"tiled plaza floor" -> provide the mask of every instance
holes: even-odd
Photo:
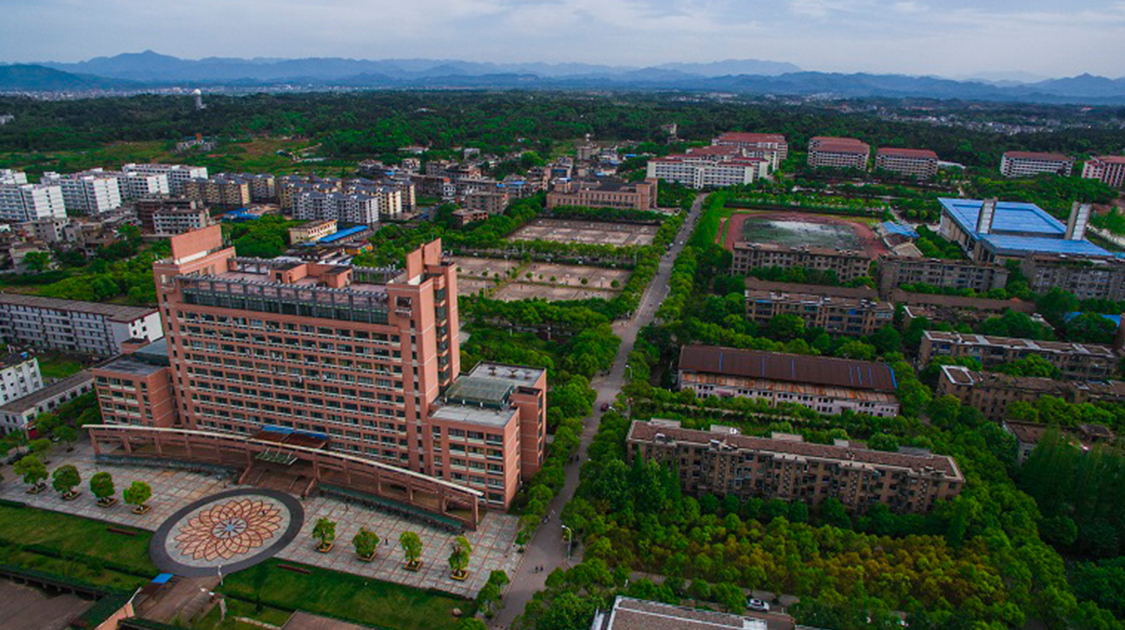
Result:
[[[453,534],[382,512],[328,498],[314,497],[303,501],[305,522],[297,538],[277,554],[278,558],[421,588],[431,588],[472,598],[485,585],[490,571],[500,569],[512,576],[520,558],[514,542],[518,528],[518,517],[488,512],[476,531],[465,533],[472,546],[468,580],[461,582],[449,578],[448,558]],[[26,487],[8,466],[3,467],[4,482],[0,484],[0,497],[40,508],[104,520],[154,531],[170,516],[193,501],[236,486],[229,477],[143,467],[94,464],[90,445],[80,445],[70,454],[58,448],[49,455],[51,471],[63,464],[71,464],[77,467],[82,478],[82,496],[66,503],[50,488],[36,495],[25,494]],[[119,500],[122,490],[135,480],[145,481],[152,486],[151,510],[145,515],[137,516],[122,502],[108,509],[98,507],[88,487],[90,477],[101,470],[112,473]],[[398,536],[406,530],[417,532],[423,543],[422,568],[415,573],[402,569],[403,555],[398,543]],[[351,542],[353,536],[364,525],[382,539],[375,561],[366,564],[356,559]],[[326,554],[316,552],[311,530],[321,516],[337,521],[335,549]]]

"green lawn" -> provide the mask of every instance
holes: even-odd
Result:
[[[156,576],[159,572],[149,559],[148,548],[152,533],[138,529],[136,535],[130,536],[109,532],[104,522],[33,508],[20,508],[0,504],[0,542],[23,547],[23,551],[47,557],[57,555],[67,558],[67,562],[90,565],[96,569],[100,565],[114,570],[139,576]],[[21,483],[14,479],[4,483]],[[77,500],[93,500],[88,496]]]
[[[466,614],[472,612],[473,602],[455,597],[347,574],[311,567],[309,575],[278,568],[279,560],[270,560],[261,565],[229,576],[225,579],[224,593],[255,602],[255,577],[260,578],[261,603],[278,608],[304,610],[311,613],[335,617],[348,621],[396,630],[438,630],[455,628],[457,619],[451,615],[452,608],[459,608]]]
[[[81,362],[59,355],[49,353],[37,354],[41,374],[44,379],[51,378],[63,378],[74,374],[82,370],[84,366]]]
[[[196,630],[261,630],[261,626],[234,619],[238,617],[251,619],[279,627],[283,627],[291,615],[291,612],[269,607],[263,607],[261,612],[257,612],[253,604],[239,600],[227,598],[227,620],[220,621],[220,609],[217,605],[203,618],[193,623],[192,627]]]

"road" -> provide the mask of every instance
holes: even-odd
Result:
[[[699,195],[675,238],[673,246],[662,257],[656,274],[646,289],[632,318],[614,323],[614,329],[621,343],[613,365],[608,374],[593,378],[590,385],[597,393],[592,415],[585,420],[576,460],[566,466],[565,485],[551,504],[549,521],[540,527],[528,545],[515,575],[511,576],[511,585],[504,599],[503,607],[490,624],[493,629],[510,628],[516,617],[521,614],[534,593],[544,589],[547,576],[555,569],[566,565],[566,548],[559,519],[562,509],[573,497],[578,485],[580,464],[586,460],[586,452],[598,430],[603,402],[613,404],[625,382],[626,362],[633,349],[639,330],[653,321],[656,312],[666,295],[674,261],[682,250],[699,217],[705,195]]]

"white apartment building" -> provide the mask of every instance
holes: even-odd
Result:
[[[26,174],[21,171],[16,171],[9,169],[0,169],[0,185],[14,185],[27,184],[28,180]]]
[[[788,156],[788,145],[785,136],[780,134],[732,132],[726,132],[712,140],[712,146],[732,146],[743,150],[743,155],[747,157],[761,157],[769,160],[771,169],[776,171]]]
[[[1087,161],[1083,167],[1082,177],[1088,179],[1097,179],[1107,185],[1119,188],[1125,186],[1125,156],[1098,156]]]
[[[34,426],[35,419],[42,413],[53,412],[61,405],[81,395],[94,390],[94,378],[92,372],[87,369],[43,387],[32,393],[0,406],[0,433],[9,433],[13,431],[26,431]]]
[[[40,390],[44,385],[37,358],[28,352],[13,352],[0,359],[0,406]]]
[[[708,156],[698,156],[690,153],[656,158],[648,162],[646,179],[661,179],[678,183],[698,189],[748,184],[758,179],[768,177],[771,162],[764,158],[731,157],[725,160],[715,160]]]
[[[133,200],[148,196],[170,194],[170,186],[167,174],[161,173],[154,173],[122,172],[118,175],[122,198],[126,200]]]
[[[49,218],[66,219],[66,207],[61,187],[56,184],[0,184],[0,222],[19,223]]]
[[[152,163],[140,164],[131,163],[123,166],[122,171],[129,173],[154,174],[163,174],[167,176],[170,193],[180,195],[183,184],[189,180],[199,178],[207,179],[208,171],[206,167],[183,165],[173,165]]]
[[[56,184],[61,187],[66,210],[91,215],[96,215],[113,211],[122,205],[121,185],[117,174],[96,169],[78,173],[63,175],[52,172],[45,172],[40,182]]]
[[[876,154],[875,168],[882,170],[898,173],[923,179],[933,178],[938,173],[938,157],[936,153],[930,150],[897,148],[884,147],[879,149]]]
[[[120,354],[121,344],[130,339],[145,339],[152,341],[163,336],[160,315],[158,309],[116,305],[15,294],[0,293],[0,336],[5,342],[75,353],[108,357]]]
[[[1050,173],[1065,176],[1070,176],[1073,166],[1074,160],[1062,154],[1052,153],[1010,151],[1003,154],[1000,169],[1002,176],[1013,178],[1032,176],[1044,173]]]
[[[373,225],[378,223],[383,200],[380,196],[357,193],[348,194],[338,193],[305,192],[296,195],[293,215],[296,220],[335,220],[340,223],[347,224]],[[401,196],[400,198],[399,212],[401,212]]]
[[[205,208],[189,208],[168,207],[158,209],[153,212],[154,235],[159,236],[172,236],[204,228],[211,224],[209,213]]]

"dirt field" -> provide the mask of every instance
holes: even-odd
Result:
[[[623,286],[632,273],[627,270],[543,263],[533,263],[520,272],[519,282],[526,281],[528,272],[532,274],[531,281],[565,285],[570,286],[614,290]],[[582,284],[582,279],[586,279],[586,285]],[[613,281],[617,281],[617,287],[613,286]],[[551,277],[555,279],[552,283]]]
[[[587,288],[560,286],[551,286],[521,283],[509,283],[496,292],[493,297],[500,300],[507,301],[541,298],[551,302],[558,301],[578,300],[594,298],[610,299],[616,295],[616,291],[585,289]]]
[[[874,257],[889,251],[869,226],[861,222],[833,216],[808,213],[788,212],[755,212],[745,213],[739,212],[731,215],[720,227],[720,240],[725,233],[725,240],[723,244],[728,250],[732,250],[735,243],[745,241],[743,236],[746,231],[746,223],[752,221],[771,221],[801,223],[830,226],[846,227],[852,232],[862,248],[870,255]]]
[[[506,301],[540,298],[550,301],[559,301],[595,298],[610,299],[618,294],[631,275],[630,270],[546,263],[529,263],[496,259],[468,257],[455,257],[458,273],[458,293],[463,296],[476,295],[481,291],[493,291],[492,297]],[[513,278],[508,274],[512,270],[518,270],[518,277]],[[498,272],[501,278],[494,277]]]
[[[457,268],[458,277],[479,279],[488,278],[494,278],[497,273],[503,278],[510,270],[520,266],[522,261],[485,258],[480,258],[459,256],[454,258]]]
[[[636,246],[651,245],[659,228],[657,225],[640,225],[624,223],[613,223],[537,218],[508,237],[511,241],[520,241],[539,240],[571,243],[598,244],[618,246]]]

